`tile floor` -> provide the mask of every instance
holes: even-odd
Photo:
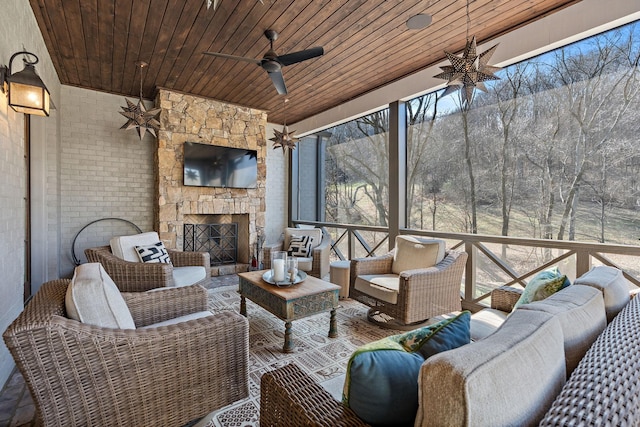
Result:
[[[16,369],[14,371],[0,392],[0,427],[31,427],[36,426],[35,418],[35,407],[33,401],[22,376]],[[238,278],[236,274],[223,276],[212,277],[211,281],[204,287],[211,288],[238,284]]]

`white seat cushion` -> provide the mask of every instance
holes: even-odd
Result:
[[[298,261],[298,268],[299,270],[307,272],[312,270],[313,266],[313,258],[309,257],[295,257]]]
[[[399,276],[394,274],[382,274],[378,275],[362,275],[357,277],[355,283],[354,288],[359,291],[378,299],[392,304],[396,304],[399,290]]]
[[[134,235],[114,237],[110,240],[110,244],[112,252],[118,258],[131,262],[141,262],[135,247],[138,246],[145,246],[154,244],[160,242],[158,234],[154,231],[152,232],[147,232]]]
[[[200,311],[171,319],[153,324],[139,328],[140,329],[150,329],[159,327],[172,325],[196,319],[207,317],[214,315],[208,311]]]
[[[477,341],[487,337],[497,330],[504,322],[509,314],[502,311],[490,308],[485,308],[471,315],[471,326],[470,324],[471,341]]]
[[[342,400],[342,395],[344,387],[345,380],[347,375],[343,373],[335,377],[325,381],[321,382],[320,384],[325,390],[331,394],[331,395],[336,401],[341,402]]]
[[[66,311],[69,318],[88,324],[106,328],[127,329],[135,329],[135,324],[129,309],[116,285],[108,275],[100,263],[87,263],[76,267],[74,275],[70,284],[67,289],[65,300]]]
[[[396,245],[392,267],[392,273],[399,275],[403,271],[415,269],[432,267],[444,259],[445,253],[445,241],[438,239],[430,239],[414,236],[401,235],[396,237],[395,241]]]
[[[182,267],[174,267],[172,271],[174,286],[177,287],[188,286],[196,283],[206,278],[206,269],[201,266],[186,266]]]

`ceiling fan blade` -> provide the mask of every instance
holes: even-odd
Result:
[[[313,48],[288,54],[282,55],[277,57],[278,62],[285,66],[297,63],[323,55],[324,51],[323,47],[313,47]]]
[[[287,93],[286,85],[285,84],[282,73],[279,71],[275,71],[277,72],[270,72],[268,73],[279,95],[286,95]]]
[[[231,55],[221,53],[213,52],[203,52],[203,54],[213,56],[224,58],[226,59],[230,59],[258,64],[258,66],[261,62],[260,60],[249,58]]]

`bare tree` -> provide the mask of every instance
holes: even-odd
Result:
[[[557,51],[555,64],[550,67],[560,85],[558,101],[563,101],[566,109],[577,126],[577,134],[574,140],[573,167],[563,213],[557,236],[559,240],[563,239],[568,223],[569,229],[569,240],[575,240],[576,213],[584,177],[592,159],[605,145],[620,122],[625,116],[629,107],[638,94],[640,87],[637,68],[640,61],[640,49],[634,47],[633,33],[629,31],[626,41],[622,41],[623,33],[614,30],[609,36],[594,39],[590,48],[578,49],[570,54],[564,49]],[[613,93],[618,101],[613,106],[610,100]]]

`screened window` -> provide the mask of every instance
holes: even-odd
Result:
[[[497,73],[501,80],[486,83],[487,93],[478,91],[469,109],[462,108],[456,94],[441,98],[436,92],[407,101],[407,217],[409,228],[509,236],[637,244],[640,237],[640,146],[638,139],[640,116],[640,25],[636,22],[508,67]]]

